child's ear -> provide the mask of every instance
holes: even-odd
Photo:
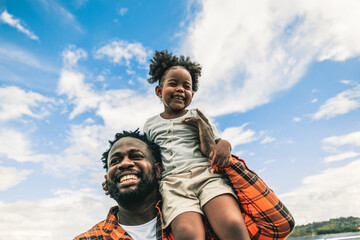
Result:
[[[155,91],[156,95],[160,98],[162,98],[162,90],[161,86],[157,85],[155,89]]]

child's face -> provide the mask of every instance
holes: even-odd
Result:
[[[165,111],[175,112],[179,112],[183,110],[191,103],[193,95],[192,88],[192,79],[190,73],[185,69],[181,67],[176,67],[169,70],[164,77],[162,84],[162,86],[157,86],[155,90],[158,97],[162,99],[165,107]]]

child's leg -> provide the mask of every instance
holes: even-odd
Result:
[[[195,212],[186,212],[181,214],[174,218],[174,219],[171,223],[171,228],[175,239],[178,240],[204,240],[205,238],[205,234],[201,216],[199,213]]]
[[[204,205],[203,209],[206,216],[212,228],[219,238],[229,240],[233,239],[240,240],[250,240],[249,234],[243,218],[237,201],[234,197],[229,194],[225,194],[216,197],[212,199]]]

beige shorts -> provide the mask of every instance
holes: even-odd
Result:
[[[160,183],[160,191],[163,198],[162,215],[163,213],[164,228],[170,224],[174,218],[182,213],[191,211],[192,212],[197,212],[201,214],[204,214],[202,210],[203,206],[214,197],[225,194],[232,194],[237,200],[237,197],[232,189],[222,177],[220,174],[216,173],[211,166],[200,166],[190,169],[188,172],[170,175],[163,178]]]

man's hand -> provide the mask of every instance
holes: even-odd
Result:
[[[102,187],[105,192],[106,195],[110,195],[109,194],[106,183],[107,179],[107,175],[104,175],[105,180],[106,181],[102,182]]]
[[[196,109],[197,113],[198,113],[199,117],[191,117],[182,119],[182,122],[186,124],[191,124],[197,126],[198,130],[199,130],[200,148],[201,151],[204,156],[208,157],[215,146],[215,142],[213,136],[212,130],[209,122],[205,115],[198,109]]]
[[[209,156],[210,160],[219,167],[220,167],[224,168],[230,166],[232,162],[231,151],[231,146],[229,142],[225,140],[219,139],[221,140],[217,140],[217,143],[211,152]]]

